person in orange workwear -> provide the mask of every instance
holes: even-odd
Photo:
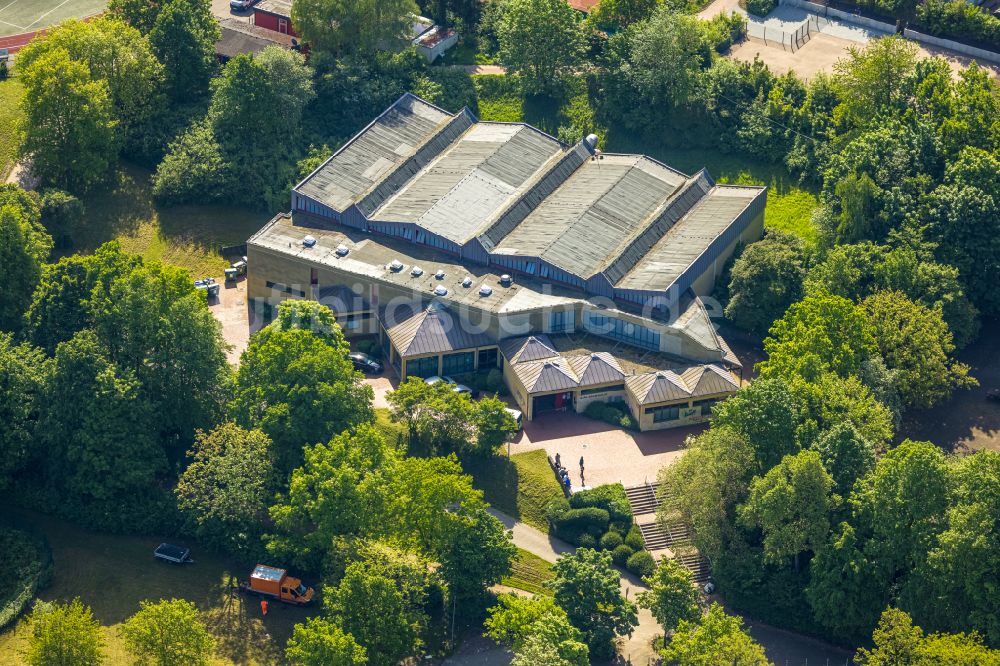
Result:
[[[262,615],[266,617],[268,610],[268,601],[266,600],[261,600],[260,605],[262,613]]]

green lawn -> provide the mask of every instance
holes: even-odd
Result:
[[[75,237],[75,246],[65,252],[89,252],[109,240],[117,239],[127,251],[188,269],[193,277],[212,276],[220,278],[228,264],[218,252],[224,246],[242,244],[271,217],[268,213],[228,206],[214,205],[161,208],[152,199],[149,171],[127,164],[118,169],[109,188],[84,198],[85,218],[82,232]]]
[[[405,448],[407,431],[405,425],[393,422],[390,417],[390,410],[386,408],[375,408],[375,427],[383,437],[387,443],[397,443]]]
[[[518,554],[513,564],[512,574],[503,580],[501,584],[536,594],[551,596],[553,592],[544,586],[544,583],[553,578],[552,564],[525,550],[518,548]]]
[[[546,532],[548,527],[545,515],[545,506],[552,499],[564,496],[548,464],[545,451],[540,449],[530,452],[514,455],[508,460],[505,456],[497,455],[487,460],[463,462],[463,469],[473,477],[474,486],[483,491],[486,499],[494,508]]]
[[[281,663],[284,646],[295,624],[318,612],[318,606],[305,610],[272,603],[272,611],[263,621],[255,599],[249,597],[245,605],[237,603],[227,608],[227,584],[230,575],[247,578],[249,567],[201,551],[190,542],[196,563],[180,567],[156,562],[151,552],[163,539],[157,536],[140,537],[111,535],[91,532],[54,518],[0,506],[0,512],[10,510],[46,536],[53,550],[54,574],[51,585],[38,595],[44,600],[66,601],[78,597],[92,608],[102,627],[107,646],[106,653],[110,664],[129,664],[117,632],[117,627],[139,608],[142,599],[184,598],[197,604],[217,643],[215,665]],[[12,629],[0,634],[0,664],[24,665],[21,653],[27,644],[28,624],[22,619]]]
[[[20,103],[24,93],[23,85],[15,78],[11,77],[4,81],[0,81],[0,184],[5,181],[15,163],[19,143],[17,133],[17,125],[21,116]]]

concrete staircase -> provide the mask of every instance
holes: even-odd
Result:
[[[646,484],[625,488],[632,509],[635,523],[639,527],[646,547],[656,560],[666,557],[674,558],[691,571],[696,582],[702,583],[710,577],[708,563],[697,551],[692,542],[689,526],[679,517],[662,522],[657,520],[656,511],[662,505],[669,507],[676,505],[677,498],[660,484]]]

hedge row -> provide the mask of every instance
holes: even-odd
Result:
[[[977,42],[973,46],[980,45],[991,50],[1000,51],[1000,20],[965,0],[928,0],[917,7],[917,19],[920,29],[933,35],[962,42]]]
[[[590,418],[608,423],[617,427],[634,430],[638,430],[638,425],[623,401],[616,401],[612,402],[592,402],[588,404],[584,411],[584,415]]]

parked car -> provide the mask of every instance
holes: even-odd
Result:
[[[230,0],[230,6],[232,10],[241,11],[246,10],[250,8],[255,4],[256,0]]]
[[[427,384],[431,385],[442,382],[454,385],[452,390],[455,392],[466,394],[472,399],[478,399],[480,392],[469,387],[459,383],[449,376],[431,376],[424,380]]]
[[[175,564],[194,563],[190,556],[190,550],[184,547],[172,544],[162,543],[154,550],[153,556],[158,560]]]
[[[367,354],[360,352],[351,352],[349,357],[353,364],[354,368],[366,374],[377,374],[381,372],[382,368],[381,364],[376,361]]]
[[[519,431],[523,429],[523,416],[522,412],[516,409],[510,408],[506,408],[506,410],[512,417],[515,421],[517,425],[517,430]]]

